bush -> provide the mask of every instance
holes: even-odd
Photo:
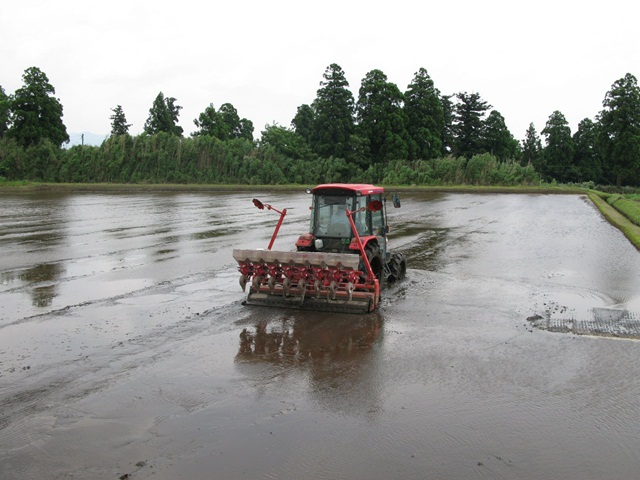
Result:
[[[257,147],[252,141],[245,139],[222,140],[206,135],[189,138],[163,133],[152,135],[142,134],[138,136],[122,135],[110,136],[100,147],[86,146],[75,146],[67,150],[59,148],[46,140],[26,149],[9,140],[0,139],[0,176],[10,180],[63,181],[67,182],[176,183],[277,184],[314,184],[336,182],[384,183],[398,185],[528,185],[540,183],[540,177],[531,166],[522,166],[512,161],[502,162],[490,154],[475,155],[468,160],[463,157],[444,157],[435,159],[410,161],[398,159],[383,163],[375,163],[363,168],[342,158],[321,158],[299,144],[297,137],[281,129],[272,129],[271,142],[266,142]],[[289,148],[288,140],[297,142],[294,149]]]

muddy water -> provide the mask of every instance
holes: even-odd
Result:
[[[580,196],[405,194],[401,210],[390,209],[392,245],[408,257],[407,280],[386,290],[380,312],[362,317],[244,306],[231,251],[234,247],[265,248],[278,216],[273,212],[255,210],[252,196],[289,211],[275,248],[289,250],[299,233],[306,231],[309,199],[305,194],[252,194],[1,195],[0,224],[0,478],[300,479],[477,478],[533,479],[636,478],[640,467],[640,346],[632,331],[640,310],[640,254]]]

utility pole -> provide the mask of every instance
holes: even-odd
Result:
[[[84,133],[82,133],[81,136],[81,141],[83,147],[84,145]]]

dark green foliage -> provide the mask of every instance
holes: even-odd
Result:
[[[262,138],[260,142],[260,146],[267,149],[272,148],[280,154],[291,159],[297,160],[304,159],[315,158],[315,154],[311,150],[304,138],[297,133],[289,129],[275,125],[267,126],[262,133]]]
[[[525,134],[525,138],[522,143],[522,148],[521,163],[523,166],[532,165],[539,172],[543,159],[542,160],[543,150],[541,141],[536,131],[534,124],[531,122]]]
[[[61,180],[68,181],[135,183],[147,182],[152,183],[217,183],[230,182],[232,178],[239,183],[244,183],[242,170],[246,157],[256,156],[254,144],[246,139],[236,139],[223,142],[211,136],[185,138],[163,132],[155,135],[142,135],[135,137],[127,135],[109,137],[100,147],[74,147],[66,152],[66,159],[74,164],[73,171],[84,177],[80,180],[70,176],[63,170]]]
[[[509,159],[514,160],[519,159],[520,155],[519,143],[507,128],[504,117],[497,110],[492,110],[484,122],[482,134],[482,143],[483,151],[487,152],[495,156],[500,160],[504,161]]]
[[[315,114],[313,109],[310,105],[304,104],[299,106],[295,116],[291,123],[295,132],[303,138],[308,145],[312,145],[315,133]]]
[[[542,168],[539,170],[543,177],[548,180],[555,180],[559,182],[565,182],[572,181],[575,174],[575,170],[573,162],[573,141],[570,128],[566,119],[561,112],[555,111],[549,118],[542,133],[546,138],[546,145],[544,149],[543,162]]]
[[[149,112],[144,134],[132,138],[128,133],[129,125],[119,104],[112,112],[112,136],[99,147],[77,146],[63,151],[59,145],[69,137],[61,120],[62,108],[45,74],[33,66],[25,71],[23,88],[8,96],[0,86],[0,180],[26,180],[80,182],[224,183],[276,184],[281,183],[363,182],[429,185],[508,185],[531,184],[544,180],[592,186],[597,181],[631,185],[640,183],[640,93],[635,77],[629,74],[616,82],[606,96],[596,122],[584,118],[573,137],[563,114],[554,111],[542,132],[547,143],[544,149],[532,123],[521,148],[507,129],[505,119],[495,110],[485,115],[491,107],[476,93],[441,97],[425,69],[419,69],[404,95],[380,70],[371,70],[362,82],[356,107],[342,68],[332,63],[326,70],[314,103],[299,107],[290,129],[273,125],[265,127],[260,141],[253,143],[253,123],[239,116],[232,104],[224,103],[217,112],[212,103],[194,122],[199,130],[185,140],[177,123],[181,107],[160,92]]]
[[[179,111],[183,108],[175,104],[176,99],[172,97],[165,98],[163,92],[160,92],[154,101],[152,106],[149,111],[149,116],[146,121],[144,127],[144,132],[149,135],[157,134],[162,132],[174,135],[181,136],[183,132],[183,128],[177,125],[178,121]]]
[[[5,92],[2,86],[0,84],[0,138],[4,137],[4,136],[8,130],[9,126],[11,106],[11,99]]]
[[[122,108],[121,105],[117,105],[113,110],[112,108],[113,115],[110,116],[112,129],[111,130],[111,135],[124,135],[128,133],[129,128],[132,124],[127,124],[126,117]]]
[[[191,135],[196,136],[211,136],[223,140],[242,138],[253,141],[253,123],[245,118],[240,118],[234,106],[229,103],[224,103],[217,112],[212,103],[193,122],[199,129]]]
[[[308,185],[330,182],[382,182],[392,184],[439,185],[471,184],[476,185],[517,185],[538,183],[539,179],[532,167],[523,167],[513,162],[500,162],[497,158],[487,154],[473,157],[468,160],[463,157],[452,157],[413,161],[395,160],[385,164],[377,163],[364,171],[343,159],[335,157],[322,158],[315,155],[301,137],[291,130],[271,125],[263,134],[263,140],[257,148],[251,141],[243,138],[223,141],[211,136],[185,138],[163,132],[155,135],[140,135],[134,138],[127,134],[110,136],[100,147],[76,146],[64,151],[46,140],[25,150],[11,139],[0,139],[0,176],[8,180],[24,179],[57,182],[167,183],[200,183],[275,184],[294,183]]]
[[[22,171],[30,173],[28,179],[38,181],[53,182],[58,181],[58,172],[62,163],[63,150],[60,149],[58,145],[53,144],[49,139],[45,138],[35,144],[30,145],[25,149],[25,153],[21,167]]]
[[[211,104],[199,115],[198,119],[194,119],[194,123],[199,130],[195,131],[191,136],[201,136],[205,135],[214,137],[220,139],[229,137],[228,136],[227,128],[223,125],[220,117],[213,104]]]
[[[381,70],[371,70],[364,78],[361,85],[356,110],[358,123],[356,132],[359,136],[368,141],[369,155],[372,163],[384,163],[392,160],[408,158],[409,144],[409,136],[406,129],[407,119],[403,107],[404,96],[395,84],[388,82],[386,75]]]
[[[487,102],[483,101],[478,93],[470,93],[462,92],[455,95],[457,102],[454,106],[453,113],[453,133],[455,139],[453,145],[453,153],[458,156],[462,156],[469,158],[474,155],[484,152],[484,119],[485,113],[492,107]]]
[[[238,136],[237,138],[241,138],[246,140],[253,141],[253,135],[254,129],[253,122],[245,118],[241,118],[240,121]]]
[[[55,145],[59,146],[70,140],[62,120],[63,108],[59,100],[54,97],[55,89],[50,83],[45,73],[35,67],[29,67],[23,74],[23,86],[15,92],[11,99],[10,105],[11,113],[11,125],[8,130],[7,135],[15,140],[24,147],[34,146],[46,140]],[[47,170],[45,165],[39,170]]]
[[[100,147],[77,145],[63,152],[58,171],[53,173],[52,177],[47,181],[68,182],[72,183],[85,182],[87,178],[96,178],[100,181],[104,181],[105,175],[104,169],[105,165],[102,159],[101,151]]]
[[[596,147],[597,131],[597,125],[591,120],[586,118],[579,123],[577,132],[573,136],[575,174],[573,180],[578,182],[593,181],[600,182],[602,178],[602,164],[601,159]]]
[[[441,156],[446,156],[450,154],[454,151],[456,139],[454,129],[454,105],[451,99],[453,97],[445,95],[440,98],[443,108],[444,126],[441,133],[442,145]]]
[[[540,181],[540,177],[531,166],[521,166],[518,162],[512,161],[504,162],[489,154],[480,154],[467,159],[463,157],[449,157],[409,162],[398,161],[390,162],[384,172],[383,183],[399,185],[474,185],[483,186],[496,185],[500,186],[537,185]]]
[[[603,102],[603,108],[598,117],[600,128],[597,143],[602,156],[605,160],[605,170],[609,172],[618,187],[625,181],[634,185],[640,184],[640,177],[638,173],[640,169],[640,91],[636,77],[628,73],[623,77],[615,82],[607,93]]]
[[[26,152],[24,148],[17,144],[16,140],[0,137],[0,179],[20,180],[29,178],[25,169],[24,166],[26,162]]]
[[[320,83],[321,88],[317,90],[317,96],[312,106],[314,114],[313,119],[313,133],[310,144],[315,153],[324,157],[334,156],[344,158],[349,158],[351,151],[350,137],[354,132],[354,99],[342,68],[336,64],[332,64],[327,67]],[[309,134],[303,130],[309,127],[309,110],[303,113],[307,116],[306,124],[296,125],[296,131],[301,127],[303,132],[298,132],[304,137]],[[298,118],[296,122],[300,123],[302,119]]]
[[[440,92],[436,88],[426,69],[421,68],[415,75],[405,94],[404,111],[406,115],[407,131],[410,139],[409,154],[409,159],[428,159],[435,158],[441,155],[443,148],[443,133],[445,126],[445,111],[440,96]]]

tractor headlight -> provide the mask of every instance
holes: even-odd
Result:
[[[314,243],[316,250],[320,250],[322,249],[324,245],[322,239],[315,239]]]

